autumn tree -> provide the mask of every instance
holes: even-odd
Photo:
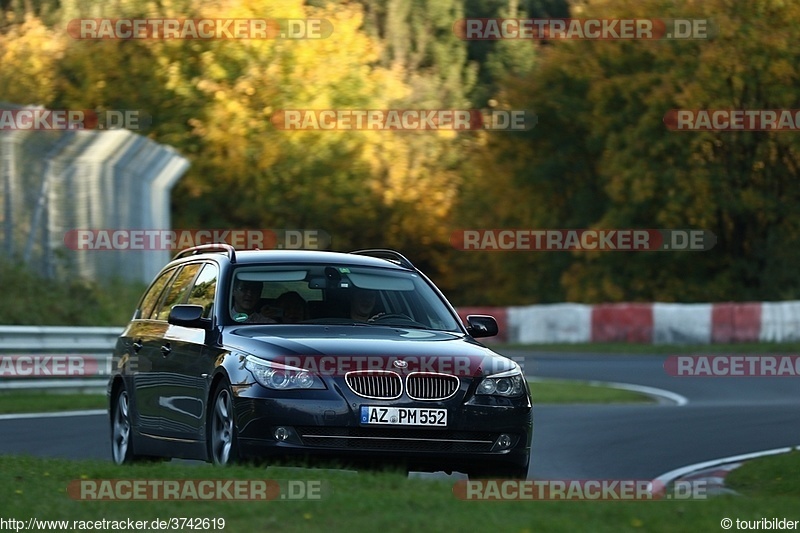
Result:
[[[655,0],[596,1],[587,2],[571,16],[583,18],[712,18],[720,33],[711,40],[633,41],[556,41],[540,47],[536,68],[524,82],[514,80],[505,88],[512,106],[535,109],[540,121],[531,133],[488,141],[477,165],[493,176],[503,175],[503,183],[526,202],[509,202],[480,171],[473,185],[478,193],[464,198],[459,213],[472,212],[477,198],[486,207],[488,194],[497,208],[484,216],[490,223],[538,228],[590,227],[599,228],[698,228],[713,231],[720,240],[710,252],[609,253],[517,252],[482,258],[498,276],[522,290],[499,289],[491,293],[495,300],[513,301],[609,301],[632,300],[692,301],[797,298],[800,288],[793,266],[797,260],[798,142],[795,134],[776,132],[673,132],[661,121],[669,109],[753,109],[796,108],[797,75],[791,66],[799,60],[792,44],[797,37],[800,5],[775,0],[744,4],[718,0],[680,4]],[[536,281],[519,283],[524,272]]]

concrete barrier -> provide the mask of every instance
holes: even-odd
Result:
[[[796,341],[800,340],[800,302],[796,301],[788,301],[784,302],[768,302],[762,303],[761,318],[761,325],[759,339],[762,342],[783,342]]]
[[[618,342],[649,343],[653,341],[654,318],[652,304],[644,303],[618,303],[614,304],[600,304],[592,307],[592,342]]]
[[[591,305],[565,303],[559,304],[539,305],[509,308],[509,342],[520,343],[585,343],[591,341]]]
[[[653,308],[653,344],[707,344],[711,342],[712,322],[712,304],[694,304],[654,303]]]
[[[741,303],[714,303],[712,310],[712,322],[711,343],[746,342],[758,342],[761,330],[761,322],[762,304],[758,302],[745,302]]]

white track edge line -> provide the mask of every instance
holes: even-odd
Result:
[[[7,420],[29,419],[70,417],[85,416],[94,416],[103,414],[107,414],[108,411],[104,409],[100,409],[96,410],[83,410],[43,413],[24,413],[4,414],[0,415],[0,421]]]

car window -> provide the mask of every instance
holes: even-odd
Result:
[[[209,318],[212,312],[218,277],[218,269],[216,265],[212,264],[206,264],[197,277],[190,292],[187,302],[189,304],[202,305],[204,308],[203,318]]]
[[[296,292],[302,296],[304,300],[308,301],[317,300],[322,300],[323,294],[321,290],[308,288],[308,282],[276,282],[272,283],[265,283],[262,298],[272,298],[276,299],[287,292]]]
[[[154,309],[162,294],[164,287],[176,271],[177,269],[173,268],[161,274],[151,286],[143,298],[140,306],[134,318],[149,318],[152,314]]]
[[[258,313],[275,323],[291,323],[350,324],[354,323],[455,331],[459,331],[458,323],[445,304],[425,280],[416,273],[391,269],[330,264],[292,264],[277,266],[244,266],[237,268],[233,279],[260,287],[260,301]],[[292,312],[293,317],[303,317],[287,319],[285,301],[292,299],[301,310]]]
[[[173,306],[183,302],[187,296],[192,282],[202,265],[198,263],[193,263],[185,266],[176,274],[171,283],[164,298],[162,303],[156,311],[155,319],[166,321]]]

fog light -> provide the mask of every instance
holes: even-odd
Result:
[[[274,432],[274,439],[280,442],[284,441],[288,439],[290,435],[290,433],[288,429],[284,427],[277,427]]]
[[[506,434],[501,434],[497,441],[498,447],[502,449],[509,449],[512,445],[512,437]]]

